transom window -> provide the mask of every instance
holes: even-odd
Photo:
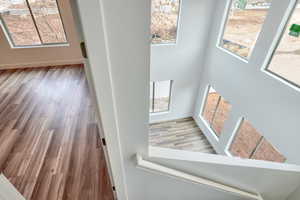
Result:
[[[300,87],[300,1],[296,6],[282,34],[282,36],[274,52],[269,64],[267,68],[268,71],[299,87]]]
[[[176,43],[177,34],[178,22],[178,18],[180,6],[180,0],[152,0],[151,23],[152,44]]]
[[[169,111],[170,107],[171,90],[172,86],[172,81],[170,80],[166,80],[168,81],[162,81],[150,82],[150,113],[166,112]]]
[[[67,43],[65,32],[56,0],[2,0],[0,7],[0,15],[2,26],[7,34],[9,40],[12,45],[16,47],[25,46],[37,46],[55,44],[63,44]]]
[[[229,118],[229,114],[231,110],[231,104],[227,101],[220,95],[210,86],[209,91],[206,98],[205,104],[202,115],[203,115],[204,119],[208,122],[210,126],[218,137],[220,136],[226,120]]]
[[[230,8],[224,30],[223,36],[221,40],[220,46],[242,57],[247,58],[251,55],[251,51],[255,44],[258,36],[260,32],[265,19],[272,0],[232,0]]]
[[[285,162],[286,158],[269,142],[250,124],[250,122],[244,119],[241,124],[231,145],[229,149],[229,151],[232,155],[244,158],[260,160],[270,161],[277,162],[281,162],[279,163]]]

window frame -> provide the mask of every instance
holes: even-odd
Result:
[[[177,26],[176,35],[175,42],[161,43],[152,43],[152,34],[150,29],[150,35],[151,43],[150,41],[151,46],[170,46],[174,45],[173,46],[177,45],[178,41],[178,37],[180,28],[181,12],[182,2],[184,0],[179,0],[179,7],[177,21]],[[151,16],[151,22],[152,20],[152,15]],[[151,5],[152,3],[152,1],[154,0],[151,0]],[[152,13],[152,9],[151,12]]]
[[[226,99],[220,94],[210,85],[208,85],[204,94],[205,95],[203,99],[200,111],[200,117],[202,121],[203,121],[206,126],[210,131],[214,138],[219,142],[220,138],[222,134],[223,130],[220,133],[220,135],[217,134],[217,132],[213,126],[213,123],[216,116],[217,111],[219,107],[220,103],[223,97],[224,101]],[[204,118],[204,113],[208,97],[210,89],[211,88],[216,91],[216,92],[219,96],[217,102],[212,119],[209,121]],[[231,103],[230,105],[232,106]],[[225,121],[224,124],[225,126]],[[231,112],[231,109],[230,110]]]
[[[244,57],[233,52],[228,49],[223,47],[222,44],[226,27],[228,21],[231,8],[232,5],[234,0],[228,0],[224,10],[224,14],[221,21],[221,26],[219,29],[219,33],[216,45],[217,48],[226,53],[248,64],[253,54],[253,51],[261,34],[263,27],[263,25],[265,24],[266,18],[264,21],[260,30],[257,34],[255,41],[255,42],[250,48],[249,55],[246,57]],[[267,17],[269,13],[269,11],[266,16],[267,19]],[[269,9],[271,8],[272,4],[271,5]]]
[[[268,142],[278,153],[284,157],[285,157],[285,161],[283,162],[278,162],[265,160],[261,160],[259,161],[273,162],[277,163],[286,164],[287,158],[270,142],[266,139],[264,135],[259,132],[250,122],[251,121],[247,120],[254,129],[259,133],[260,137],[260,138],[255,147],[251,152],[251,153],[249,156],[249,158],[240,158],[242,159],[257,160],[252,158],[258,150],[264,140]],[[233,154],[230,150],[230,149],[238,135],[241,128],[246,119],[245,117],[241,117],[238,121],[236,126],[227,145],[226,144],[225,151],[224,149],[226,155],[231,157],[235,157],[239,158],[239,156]]]
[[[300,85],[299,85],[288,79],[274,72],[269,69],[270,65],[281,42],[285,32],[288,27],[288,25],[294,13],[294,12],[298,5],[300,6],[300,0],[293,0],[290,4],[285,14],[283,20],[282,18],[281,23],[272,42],[271,46],[268,51],[268,53],[263,64],[261,68],[261,71],[265,73],[271,77],[274,78],[285,85],[286,85],[295,89],[300,92]]]
[[[170,112],[171,104],[172,90],[173,84],[173,80],[163,80],[166,81],[170,81],[169,95],[168,108],[167,110],[163,111],[154,111],[155,109],[155,83],[158,82],[162,82],[160,81],[150,81],[150,85],[151,83],[153,84],[152,87],[152,99],[149,100],[152,102],[152,107],[150,111],[149,109],[149,112],[151,115],[156,114],[166,113]],[[150,104],[151,106],[151,103]]]
[[[56,47],[66,47],[70,46],[68,36],[66,32],[64,21],[62,17],[61,12],[60,6],[58,2],[58,0],[55,0],[57,6],[58,12],[62,25],[64,33],[66,40],[66,42],[52,43],[43,43],[42,37],[40,34],[39,28],[38,27],[36,23],[36,20],[32,12],[30,4],[28,0],[24,0],[25,3],[29,10],[31,19],[32,19],[35,29],[39,37],[41,44],[25,45],[16,45],[12,37],[8,27],[6,23],[1,14],[0,15],[0,24],[7,40],[9,44],[12,49],[34,48]]]

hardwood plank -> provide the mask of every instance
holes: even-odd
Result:
[[[110,200],[114,199],[102,147],[99,143],[99,133],[102,129],[97,125],[98,121],[96,113],[96,109],[89,92],[83,65],[66,66],[10,70],[0,70],[0,169],[5,175],[27,200],[79,200],[83,199],[90,200]]]
[[[216,154],[213,148],[206,138],[205,136],[192,118],[184,118],[170,121],[163,122],[150,124],[149,131],[149,137],[150,145],[155,146],[177,149],[181,150],[196,151],[204,153]]]

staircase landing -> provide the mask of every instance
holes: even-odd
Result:
[[[150,136],[150,145],[153,146],[176,149],[180,150],[195,151],[205,153],[215,154],[215,151],[193,119],[191,118],[186,118],[175,120],[169,121],[150,124],[150,128],[149,132]]]

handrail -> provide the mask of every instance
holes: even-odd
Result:
[[[142,156],[137,154],[136,156],[137,162],[137,167],[143,169],[149,170],[177,178],[186,180],[187,181],[208,186],[217,190],[219,190],[231,193],[239,196],[257,200],[263,200],[263,199],[260,194],[257,194],[253,193],[234,187],[211,180],[208,179],[203,177],[200,177],[193,175],[177,170],[154,163],[150,161],[144,160]]]

